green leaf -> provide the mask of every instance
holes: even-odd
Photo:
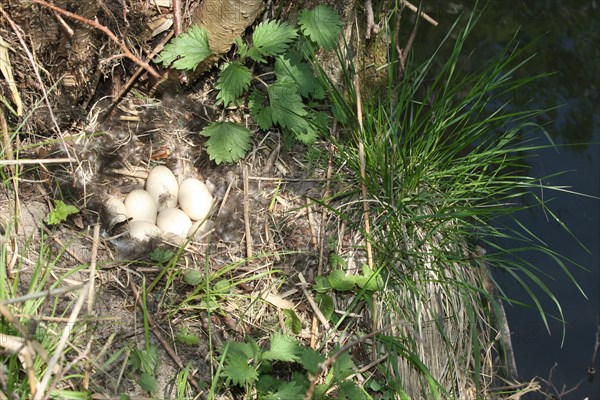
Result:
[[[299,356],[298,355],[300,347],[297,341],[291,336],[276,332],[271,337],[271,343],[270,350],[265,352],[262,359],[276,361],[280,361],[295,362],[299,360]]]
[[[129,361],[134,371],[136,370],[153,375],[155,371],[158,364],[158,348],[154,345],[150,345],[147,351],[144,349],[135,349],[132,351],[132,355]]]
[[[55,225],[66,220],[70,215],[78,213],[80,211],[74,206],[70,205],[66,205],[63,201],[59,200],[54,200],[54,209],[49,213],[48,218],[48,225]]]
[[[192,346],[196,346],[200,344],[200,339],[197,335],[186,333],[188,332],[178,332],[175,336],[176,340],[181,343],[185,345]]]
[[[283,313],[285,317],[285,326],[293,333],[297,335],[301,333],[302,327],[302,322],[297,315],[294,310],[290,309],[283,309]]]
[[[345,291],[352,290],[355,285],[355,276],[346,274],[343,270],[339,270],[334,270],[328,275],[328,280],[332,288],[339,291]]]
[[[222,374],[226,378],[235,385],[243,387],[247,385],[252,385],[258,380],[258,373],[254,365],[249,364],[249,359],[242,354],[236,352],[234,353],[227,353],[227,355]]]
[[[314,290],[318,293],[325,293],[332,289],[332,288],[327,277],[320,275],[315,277],[315,283],[313,286],[313,290]]]
[[[342,399],[344,398],[350,400],[358,400],[367,399],[365,394],[354,382],[350,381],[344,381],[339,384],[339,396],[338,398]]]
[[[168,44],[164,48],[159,55],[162,61],[165,66],[170,66],[176,69],[183,70],[193,70],[205,59],[212,54],[208,42],[208,38],[206,30],[194,24],[185,32],[175,38]]]
[[[300,53],[289,51],[285,55],[279,56],[275,59],[275,73],[278,80],[289,79],[295,83],[298,87],[299,92],[303,97],[308,98],[315,90],[318,82],[315,77],[311,68],[307,63],[301,61]]]
[[[318,304],[319,309],[325,318],[330,321],[333,314],[335,310],[334,305],[333,298],[329,294],[325,293],[319,293],[314,297]]]
[[[191,271],[186,272],[184,276],[184,282],[189,285],[194,286],[196,286],[203,282],[204,278],[204,274],[200,271],[195,270],[191,270]]]
[[[340,34],[342,24],[337,14],[329,7],[321,5],[311,10],[302,10],[299,21],[302,32],[326,51],[331,50],[336,46],[338,35]]]
[[[380,274],[373,271],[370,268],[367,264],[363,264],[362,268],[363,270],[363,274],[356,277],[356,283],[360,288],[364,288],[369,291],[380,291],[384,289],[385,284]]]
[[[237,161],[244,157],[246,153],[250,148],[251,131],[247,128],[230,122],[213,122],[201,131],[200,134],[209,138],[205,144],[208,153],[211,160],[214,160],[217,165],[223,162],[232,163]]]
[[[151,393],[156,393],[158,390],[158,385],[156,379],[153,375],[146,373],[142,373],[138,382],[141,388],[145,391]]]
[[[300,361],[304,368],[310,373],[314,375],[318,372],[319,368],[319,364],[325,361],[326,357],[319,353],[315,350],[309,347],[305,347],[301,349],[300,357]]]
[[[169,262],[175,255],[175,253],[169,250],[162,249],[157,247],[149,254],[149,258],[153,261],[160,264],[165,264]]]
[[[337,359],[333,366],[333,381],[339,382],[346,378],[354,373],[354,369],[355,365],[348,353],[342,353]]]
[[[285,22],[275,21],[267,21],[265,22],[261,22],[255,29],[252,37],[254,47],[261,56],[272,56],[280,54],[284,52],[288,49],[289,45],[298,35],[297,30]],[[264,62],[263,58],[258,59],[257,55],[250,52],[249,56],[253,58],[255,61]]]
[[[306,390],[306,388],[297,382],[290,382],[284,383],[279,386],[277,391],[269,394],[264,397],[265,400],[295,400],[303,398]]]
[[[252,77],[252,74],[250,70],[239,62],[232,62],[225,65],[225,66],[220,73],[215,87],[220,91],[217,95],[217,104],[223,103],[225,107],[236,100],[249,88]]]
[[[249,97],[248,104],[252,117],[262,130],[266,130],[272,127],[273,123],[271,115],[271,110],[269,106],[265,104],[266,102],[266,97],[259,92],[255,90],[251,92]]]
[[[347,264],[346,263],[345,259],[339,255],[335,253],[331,253],[329,259],[329,264],[331,269],[336,269],[345,268]]]
[[[231,292],[231,287],[232,285],[230,281],[226,279],[223,279],[216,282],[213,287],[213,293],[219,295],[223,295],[230,294]]]
[[[273,122],[287,128],[292,129],[302,127],[309,127],[304,117],[308,114],[295,85],[291,85],[285,82],[277,82],[269,87],[268,91],[271,110],[271,115]]]

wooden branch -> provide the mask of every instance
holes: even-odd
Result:
[[[67,17],[75,20],[99,30],[106,34],[109,38],[119,45],[119,46],[123,51],[126,57],[143,68],[154,77],[158,79],[161,77],[148,63],[143,61],[130,51],[123,41],[118,38],[111,30],[97,22],[65,10],[55,5],[42,0],[30,0],[34,3],[41,5]]]

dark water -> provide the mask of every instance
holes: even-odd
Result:
[[[600,71],[600,1],[577,1],[507,0],[491,2],[468,42],[466,51],[474,51],[464,69],[502,50],[515,34],[521,44],[535,42],[527,54],[538,54],[523,68],[522,75],[532,76],[547,72],[556,72],[550,77],[544,78],[524,92],[515,94],[513,101],[516,106],[540,108],[559,107],[539,117],[537,122],[542,123],[557,144],[567,146],[538,151],[527,159],[531,166],[529,174],[541,177],[564,171],[568,173],[545,180],[545,184],[569,186],[572,191],[596,197],[600,196]],[[537,254],[520,254],[532,262],[545,274],[544,281],[561,304],[567,324],[563,343],[562,324],[551,319],[549,335],[536,310],[518,306],[507,307],[519,372],[522,379],[537,377],[549,379],[550,370],[556,364],[551,380],[560,394],[564,388],[570,389],[583,380],[578,389],[556,398],[569,399],[600,399],[600,376],[596,375],[592,383],[588,381],[587,369],[591,367],[600,310],[600,200],[594,198],[565,193],[546,191],[535,193],[550,201],[548,205],[589,251],[589,253],[554,220],[539,209],[520,214],[520,220],[551,248],[589,271],[571,265],[570,269],[588,298],[583,296],[552,260]],[[427,11],[441,23],[437,28],[426,26],[419,32],[421,49],[436,46],[460,11],[472,10],[473,2],[425,2]],[[515,282],[498,276],[509,297],[531,304],[531,300]],[[550,315],[559,316],[556,307],[543,293],[537,293]],[[600,353],[595,360],[595,370],[600,369]]]

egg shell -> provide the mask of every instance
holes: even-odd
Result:
[[[157,221],[157,225],[163,232],[172,233],[177,235],[186,236],[193,223],[184,211],[176,208],[168,208],[163,210],[158,214]]]
[[[146,221],[152,224],[156,224],[157,212],[157,204],[149,193],[144,190],[138,189],[129,193],[126,198],[124,203],[127,210],[127,216],[133,219],[133,220]]]
[[[182,182],[179,188],[179,194],[178,198],[179,202],[179,206],[189,217],[192,221],[202,221],[207,217],[211,210],[213,203],[213,198],[205,184],[197,179],[189,178]]]
[[[149,240],[153,238],[157,238],[161,236],[162,232],[157,226],[149,222],[145,221],[138,220],[134,220],[129,222],[129,233],[131,238],[136,239],[140,241],[145,241]]]
[[[127,219],[127,209],[123,201],[116,197],[111,195],[108,195],[105,201],[105,205],[106,211],[108,215],[108,226],[111,227]]]
[[[146,180],[145,188],[156,202],[158,210],[169,208],[175,208],[177,204],[179,186],[176,178],[169,168],[162,166],[155,166],[150,172]]]

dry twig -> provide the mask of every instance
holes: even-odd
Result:
[[[118,38],[111,30],[97,22],[65,10],[51,3],[49,3],[43,0],[30,0],[34,3],[41,5],[67,17],[75,20],[99,30],[103,32],[123,50],[124,56],[143,68],[154,77],[158,79],[160,76],[148,63],[143,61],[130,51],[123,41]]]

